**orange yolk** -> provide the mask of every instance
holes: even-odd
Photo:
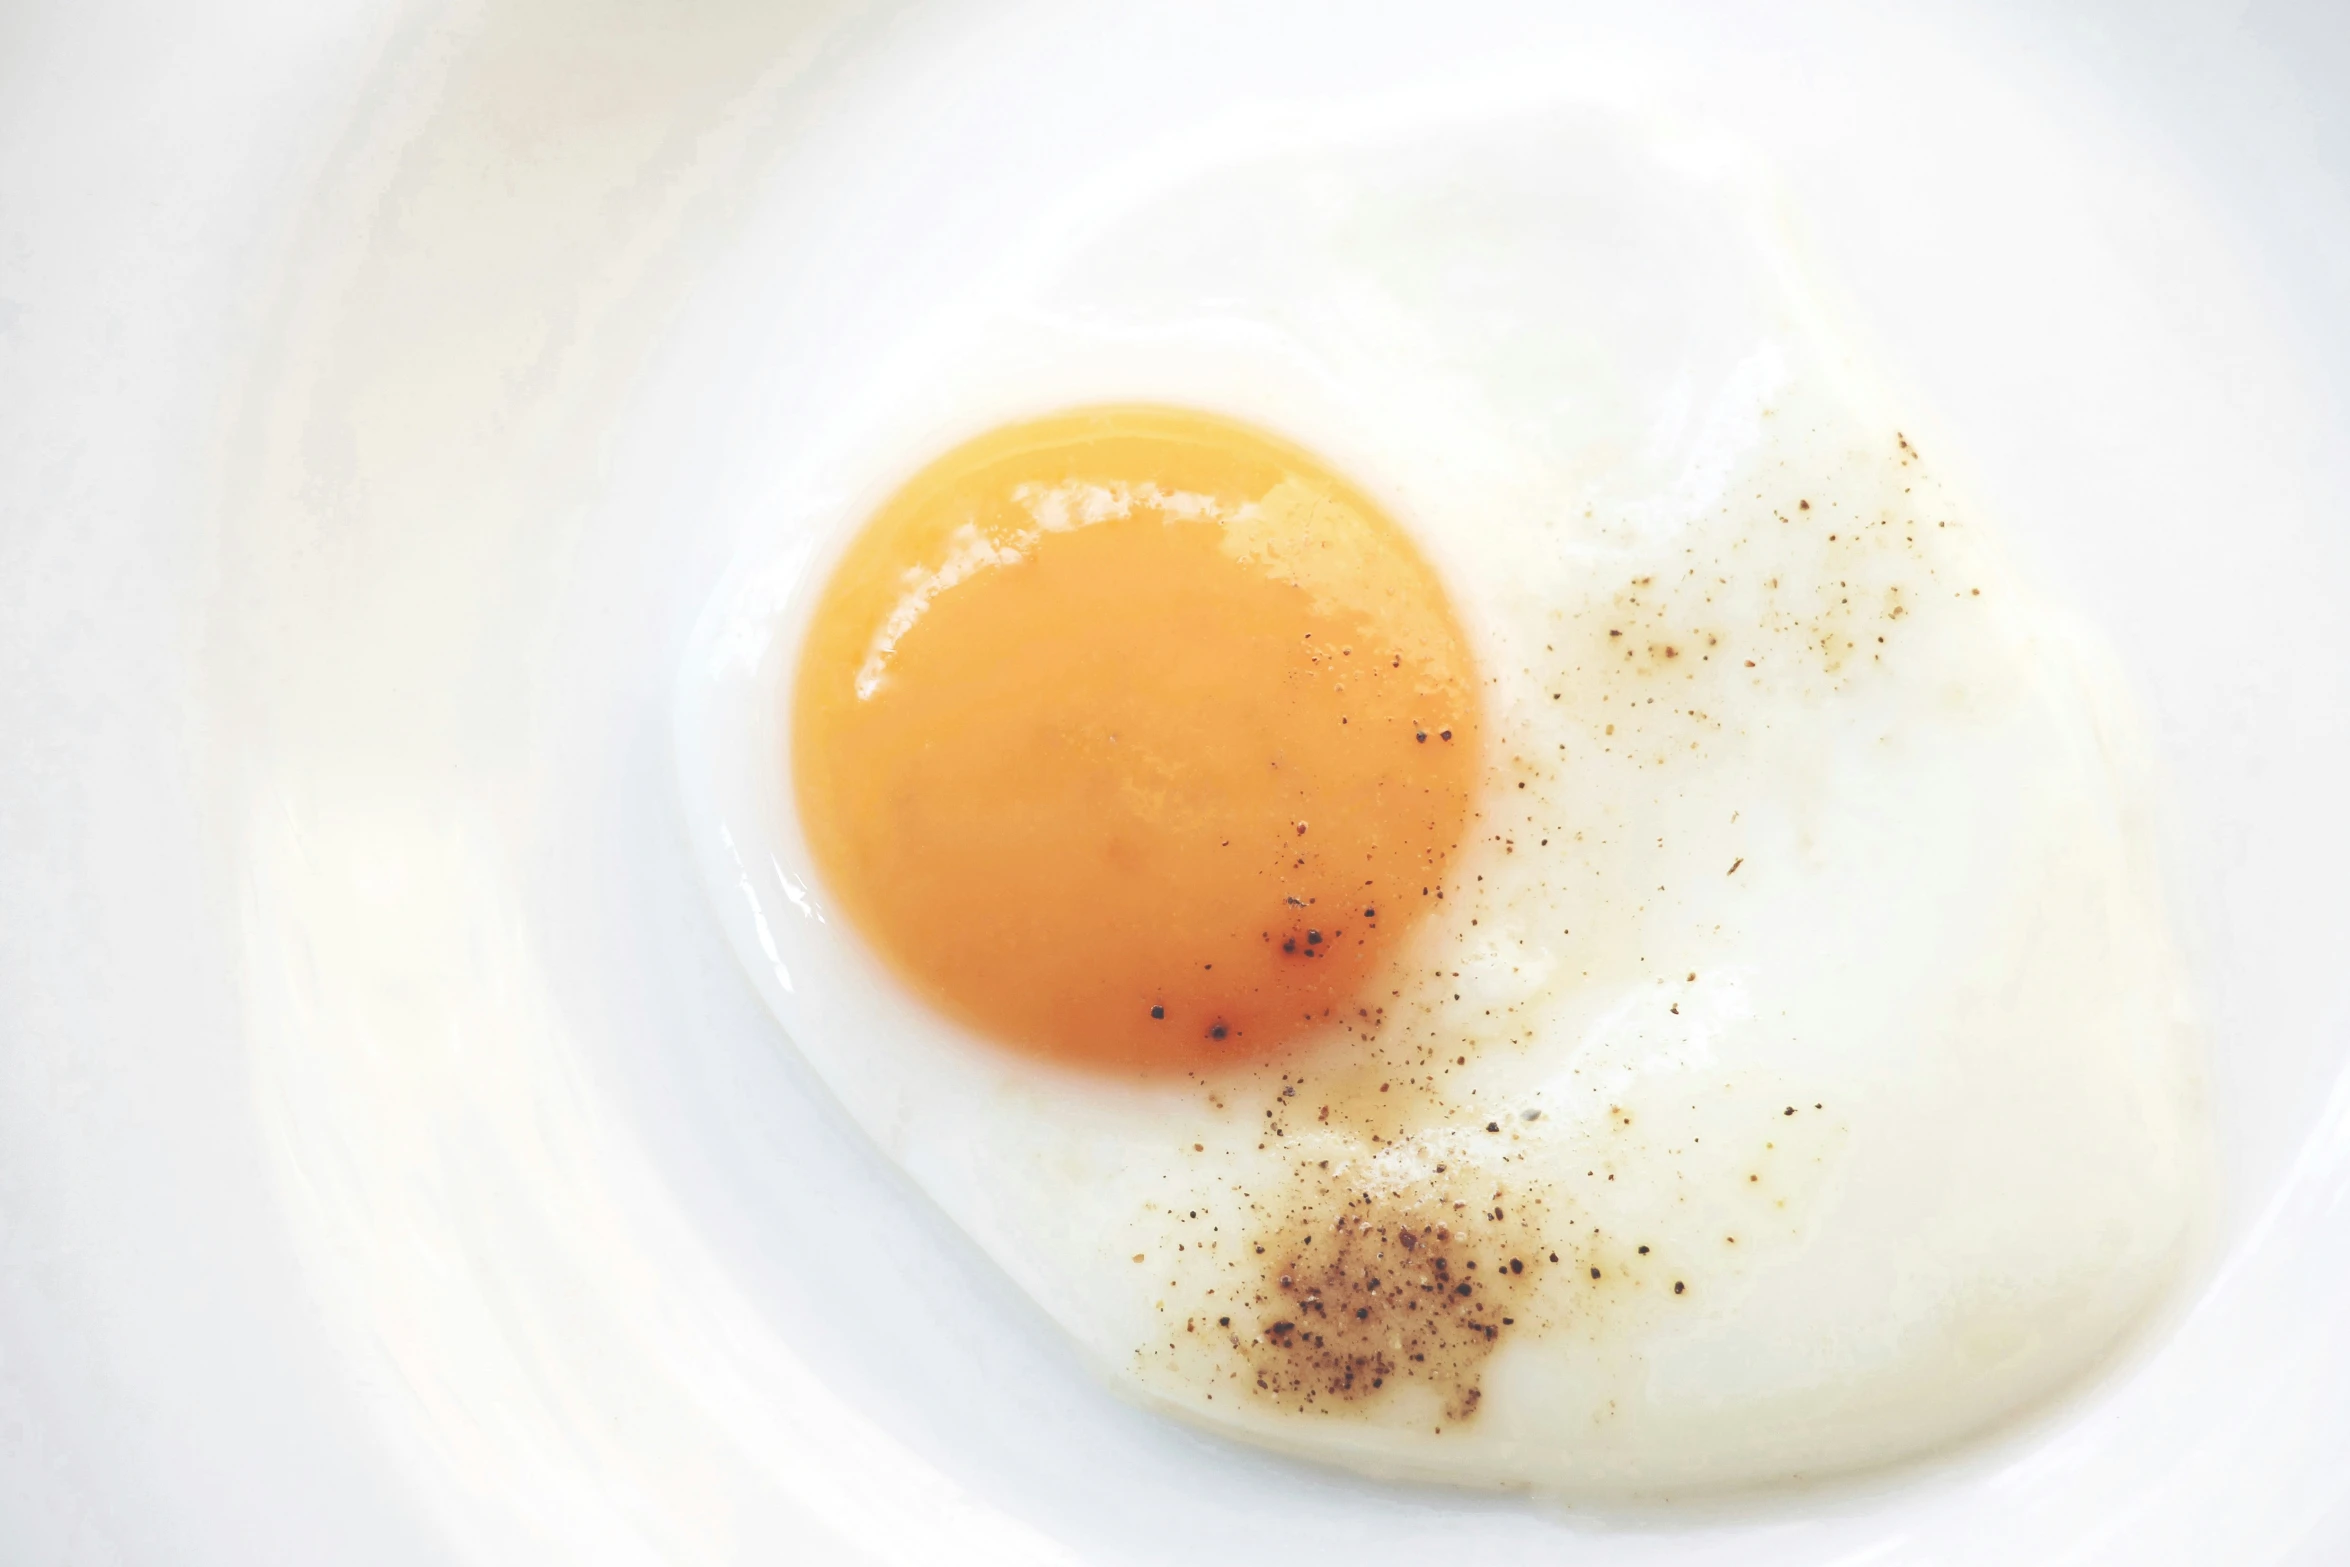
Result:
[[[794,689],[791,740],[798,811],[824,888],[862,934],[912,987],[947,1014],[1003,1044],[1070,1064],[1173,1073],[1266,1054],[1314,1029],[1378,1014],[1368,983],[1434,897],[1468,816],[1480,726],[1473,664],[1443,587],[1407,536],[1370,499],[1307,453],[1236,421],[1153,406],[1088,410],[999,430],[952,451],[911,479],[849,544],[816,606]]]

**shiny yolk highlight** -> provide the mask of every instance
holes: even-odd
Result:
[[[1480,725],[1472,660],[1442,585],[1406,535],[1363,494],[1305,452],[1230,419],[1133,406],[1089,411],[1001,429],[939,458],[887,502],[849,546],[817,603],[793,690],[792,755],[798,811],[824,887],[860,932],[914,988],[951,1016],[1005,1044],[1077,1065],[1173,1072],[1266,1053],[1335,1018],[1375,1013],[1365,985],[1433,898],[1468,817]]]

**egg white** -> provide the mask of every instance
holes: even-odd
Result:
[[[1253,1439],[1382,1474],[1588,1492],[1684,1489],[1825,1473],[1926,1451],[2043,1400],[2109,1355],[2179,1267],[2201,1212],[2193,1049],[2144,820],[2146,785],[2125,690],[2093,639],[2027,590],[1811,302],[1766,192],[1733,148],[1583,106],[1412,107],[1262,145],[1182,148],[1079,197],[940,328],[896,405],[776,504],[777,527],[718,591],[681,681],[677,730],[688,823],[723,920],[784,1029],[854,1116],[1112,1377],[1170,1408]],[[910,469],[960,436],[1054,407],[1128,398],[1188,403],[1256,420],[1315,449],[1387,502],[1444,572],[1490,678],[1490,759],[1476,835],[1390,986],[1387,1030],[1210,1084],[1112,1085],[1050,1070],[967,1038],[911,1000],[828,910],[792,814],[785,693],[828,553]],[[1257,1237],[1352,1184],[1460,1202],[1525,1191],[1562,1249],[1481,1368],[1474,1417],[1446,1418],[1423,1390],[1302,1411],[1249,1385]]]

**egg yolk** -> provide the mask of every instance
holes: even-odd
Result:
[[[1077,1066],[1162,1074],[1266,1055],[1314,1030],[1379,1017],[1368,982],[1434,900],[1468,817],[1480,722],[1472,658],[1441,583],[1406,534],[1365,495],[1303,450],[1231,419],[1152,406],[1089,410],[1000,429],[942,456],[898,491],[851,541],[817,602],[792,691],[792,773],[801,822],[825,892],[891,968],[939,1009],[1001,1044]]]

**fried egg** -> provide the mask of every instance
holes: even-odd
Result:
[[[1817,1476],[1927,1452],[2033,1408],[2110,1359],[2158,1303],[2196,1235],[2203,1177],[2193,1055],[2127,687],[2094,636],[2037,593],[1823,311],[1758,173],[1693,132],[1547,108],[1364,123],[1166,156],[1072,202],[942,322],[932,350],[780,482],[775,522],[719,588],[681,680],[677,733],[688,824],[722,919],[787,1036],[862,1125],[1118,1387],[1233,1436],[1382,1476],[1578,1493],[1673,1492]]]

